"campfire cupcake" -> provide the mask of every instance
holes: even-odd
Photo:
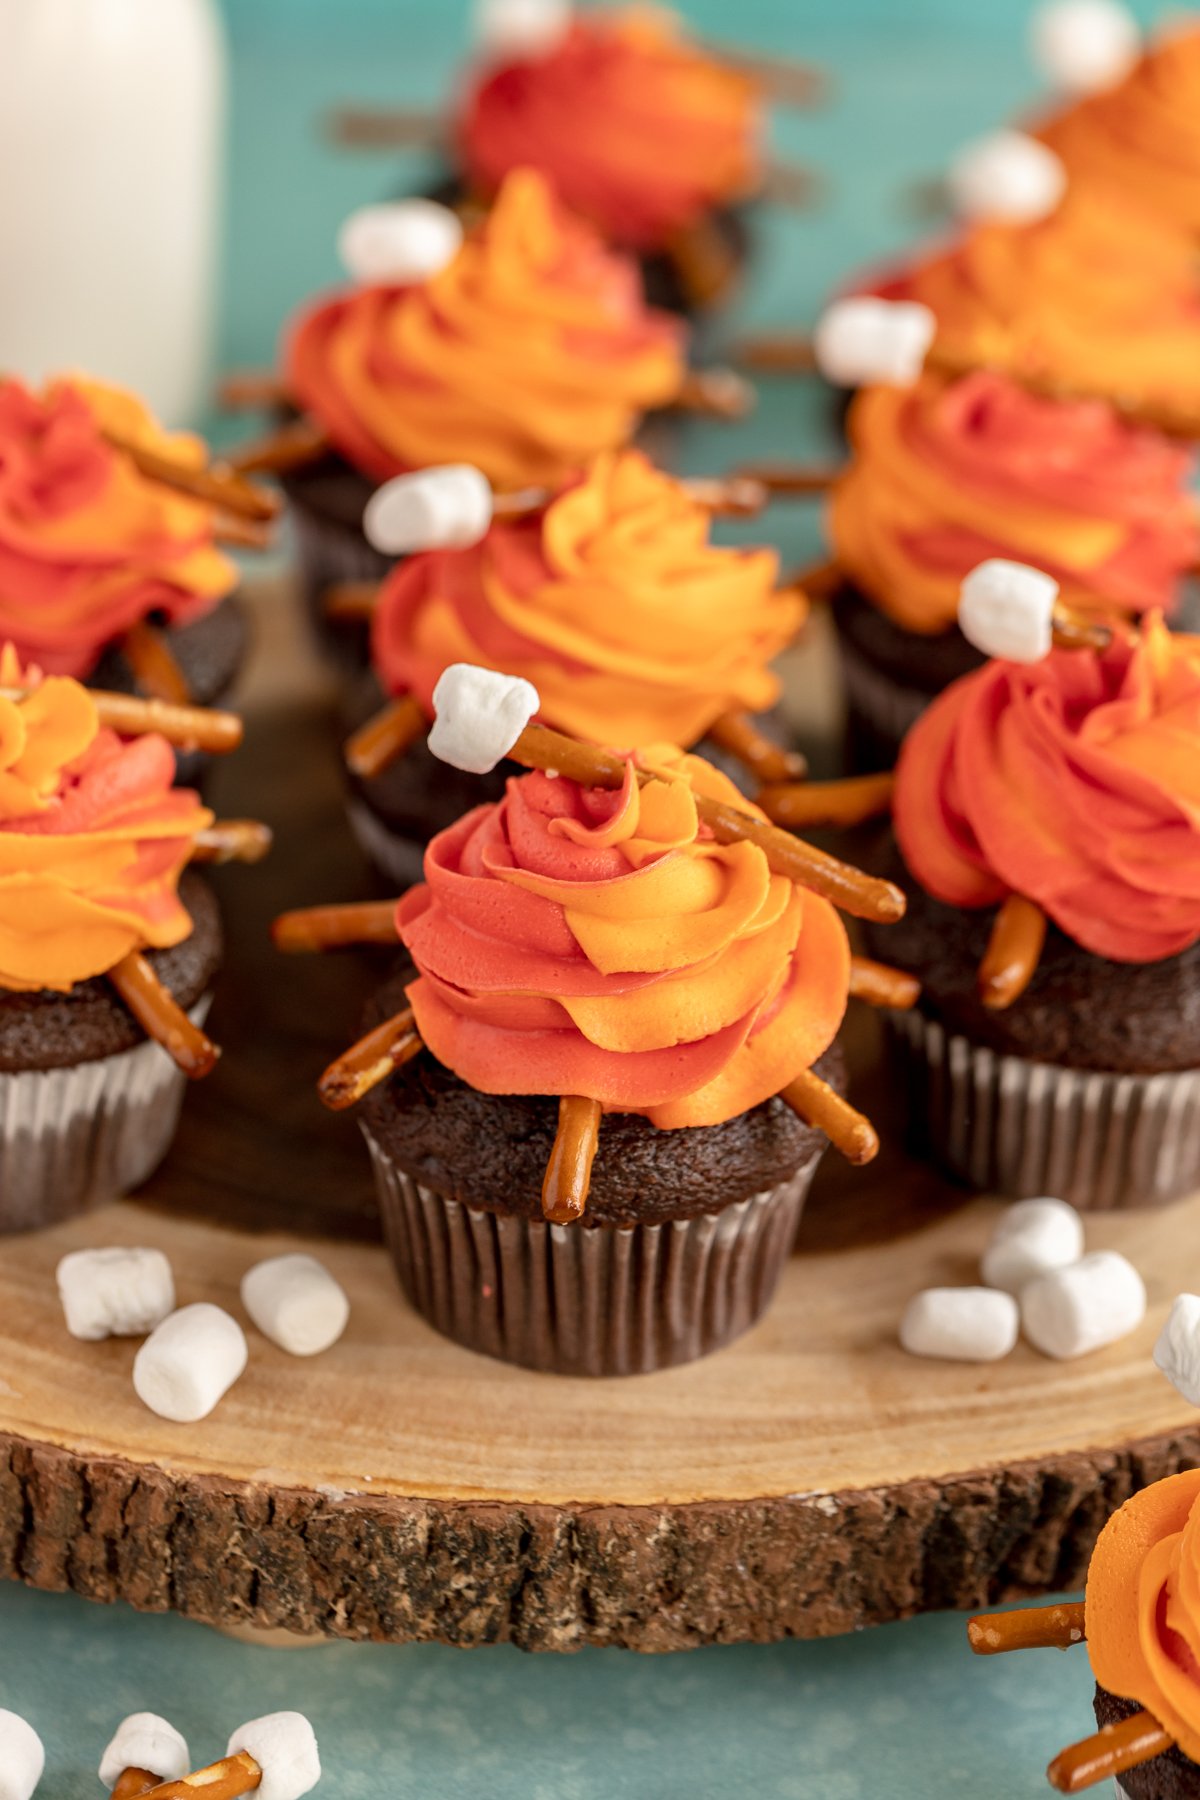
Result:
[[[248,530],[220,500],[221,480],[210,490],[205,447],[192,435],[164,432],[134,395],[74,374],[34,392],[14,377],[0,383],[0,638],[47,672],[176,702],[221,703],[233,685],[246,648],[246,620],[236,595],[238,568],[219,546],[223,536],[243,542]],[[246,501],[264,524],[273,508],[268,498],[235,479],[225,484],[226,499]]]
[[[421,280],[376,279],[316,303],[295,320],[285,346],[283,390],[304,418],[242,461],[246,468],[277,466],[279,454],[292,465],[284,478],[296,512],[306,582],[313,597],[333,583],[381,578],[388,566],[362,537],[362,511],[376,484],[398,474],[434,465],[471,462],[501,491],[560,482],[599,453],[628,443],[648,411],[686,403],[737,412],[748,392],[729,372],[688,373],[684,331],[678,321],[645,305],[635,265],[605,248],[592,229],[566,212],[538,173],[522,169],[507,179],[492,209],[453,251],[454,215],[434,212],[451,227],[429,260],[450,257]],[[385,210],[381,247],[368,229],[351,253],[360,268],[415,266],[427,251],[427,217],[402,206]]]
[[[1196,464],[1189,450],[1149,429],[1126,423],[1101,401],[1059,402],[1037,396],[998,374],[982,370],[955,380],[924,374],[913,387],[879,386],[861,390],[849,413],[852,461],[833,488],[827,523],[840,582],[833,606],[851,712],[852,741],[858,761],[891,766],[903,735],[935,694],[985,660],[957,627],[958,596],[963,578],[980,562],[997,557],[1033,564],[1056,578],[1064,602],[1084,616],[1178,611],[1186,596],[1182,578],[1200,562],[1200,529],[1190,488]]]
[[[900,896],[767,824],[710,765],[665,746],[619,756],[530,723],[539,699],[529,684],[458,666],[439,682],[435,750],[478,771],[510,755],[536,772],[509,781],[503,800],[474,809],[428,847],[425,883],[391,906],[319,910],[278,921],[277,942],[289,949],[325,947],[363,937],[400,939],[417,970],[381,994],[372,1033],[325,1073],[321,1094],[335,1108],[359,1101],[397,1271],[410,1301],[435,1327],[469,1347],[535,1368],[595,1376],[636,1372],[689,1360],[719,1347],[752,1324],[769,1302],[827,1132],[856,1161],[878,1148],[871,1127],[835,1092],[840,1068],[830,1053],[852,983],[849,944],[831,901],[892,917]]]
[[[913,1084],[913,1116],[934,1154],[964,1181],[1012,1197],[1057,1194],[1078,1207],[1141,1206],[1170,1199],[1200,1186],[1200,638],[1169,633],[1160,615],[1107,631],[1054,618],[1054,583],[1035,571],[993,562],[976,571],[964,589],[963,623],[976,641],[987,642],[979,620],[989,611],[1017,661],[994,661],[952,684],[914,725],[901,750],[894,795],[894,826],[910,906],[888,950],[923,983],[919,1009],[895,1020]]]
[[[0,1094],[5,1129],[0,1134],[0,1231],[14,1231],[58,1221],[96,1200],[114,1198],[144,1180],[163,1157],[173,1134],[186,1077],[208,1074],[219,1053],[201,1030],[222,948],[216,904],[201,878],[185,871],[190,860],[261,853],[267,838],[258,827],[218,826],[194,793],[175,786],[173,742],[150,726],[160,722],[178,744],[224,750],[236,742],[241,729],[232,717],[89,691],[72,678],[23,669],[10,645],[0,655]]]
[[[504,793],[503,772],[486,782],[438,763],[425,744],[437,681],[449,664],[465,660],[531,681],[541,694],[541,720],[572,735],[636,746],[662,738],[690,747],[711,734],[717,748],[738,751],[758,782],[788,782],[803,774],[803,762],[761,735],[748,716],[775,706],[781,688],[769,661],[798,634],[807,609],[799,591],[777,588],[778,560],[773,551],[721,548],[709,541],[712,511],[741,502],[749,483],[678,480],[659,471],[637,450],[597,457],[586,473],[514,516],[497,515],[472,544],[426,551],[399,564],[377,594],[372,617],[372,661],[388,705],[347,746],[354,827],[376,863],[397,882],[419,879],[423,846],[470,806]],[[458,490],[472,473],[490,511],[486,483],[472,470],[433,471],[379,495],[378,516],[389,510],[407,524],[420,495],[446,493],[435,534],[461,543],[469,494]]]

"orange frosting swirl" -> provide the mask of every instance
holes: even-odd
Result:
[[[671,780],[638,787],[632,759],[621,791],[593,790],[539,773],[509,781],[503,801],[476,809],[432,841],[425,857],[426,883],[401,898],[397,926],[420,974],[408,991],[421,1035],[434,1056],[477,1090],[495,1094],[584,1094],[609,1110],[641,1113],[662,1129],[721,1123],[774,1095],[829,1048],[842,1018],[848,993],[849,953],[844,927],[830,904],[772,872],[761,849],[746,842],[720,846],[698,819],[693,790],[746,805],[726,778],[699,759],[659,746],[643,759],[671,772]]]
[[[901,750],[894,801],[895,828],[904,857],[916,878],[934,897],[959,907],[988,907],[1015,891],[1037,903],[1076,942],[1098,956],[1136,964],[1179,954],[1200,936],[1200,638],[1171,635],[1158,615],[1150,615],[1139,635],[1118,631],[1105,654],[1058,650],[1032,666],[995,662],[952,684],[914,725]]]
[[[0,657],[0,687],[29,686],[32,690],[20,700],[0,696],[0,987],[12,990],[67,990],[78,981],[107,972],[130,951],[172,946],[189,936],[193,922],[177,896],[178,879],[191,853],[196,833],[213,821],[193,792],[173,788],[176,758],[166,739],[151,734],[126,743],[99,724],[91,695],[73,679],[22,671],[9,645]]]
[[[1192,1761],[1200,1762],[1200,1471],[1191,1470],[1160,1481],[1130,1498],[1108,1521],[1093,1552],[1086,1587],[1085,1630],[1092,1670],[1100,1686],[1147,1709]]]
[[[938,319],[939,339],[950,354],[981,365],[993,364],[1030,377],[1059,381],[1084,393],[1181,405],[1200,404],[1200,287],[1193,241],[1184,233],[1097,185],[1073,185],[1056,211],[1036,224],[979,224],[949,249],[916,264],[876,288],[887,297],[913,299],[928,305]]]
[[[486,70],[465,97],[456,128],[457,147],[472,187],[493,194],[513,167],[538,167],[574,211],[590,219],[608,239],[644,250],[658,247],[711,209],[750,194],[763,179],[759,149],[760,91],[756,83],[687,42],[676,16],[658,8],[635,7],[576,16],[564,39],[545,54]]]
[[[364,473],[382,479],[419,467],[463,461],[476,464],[498,488],[557,483],[600,451],[627,443],[645,411],[674,401],[685,375],[685,334],[678,322],[645,306],[637,267],[605,249],[593,231],[559,206],[543,177],[529,169],[508,177],[490,213],[470,235],[450,264],[421,286],[370,286],[323,301],[297,320],[286,347],[286,380],[295,399],[326,428],[339,451]]]
[[[411,691],[431,716],[433,686],[448,664],[466,661],[524,677],[539,689],[543,721],[578,737],[643,745],[669,731],[672,741],[691,745],[730,707],[759,711],[777,700],[780,684],[766,664],[795,635],[806,607],[797,593],[775,590],[778,560],[773,551],[724,549],[709,543],[710,515],[679,482],[656,470],[639,451],[600,456],[582,480],[562,491],[540,515],[512,523],[497,522],[477,547],[419,555],[398,566],[385,585],[373,619],[373,657],[384,684],[392,693]]]
[[[108,644],[149,614],[162,614],[170,624],[186,624],[208,611],[237,585],[237,567],[214,547],[214,509],[141,475],[128,456],[111,448],[101,434],[108,428],[187,465],[203,466],[207,453],[201,441],[187,434],[165,434],[135,396],[74,375],[55,381],[36,395],[15,378],[0,382],[0,640],[15,643],[21,655],[55,674],[87,676]]]
[[[1192,234],[1200,232],[1200,29],[1171,30],[1152,46],[1121,83],[1079,101],[1038,129],[1037,135],[1060,156],[1072,177],[1115,189],[1144,209],[1167,218]]]
[[[1068,603],[1085,611],[1173,609],[1181,577],[1200,557],[1200,532],[1186,486],[1196,467],[1190,452],[1151,431],[1127,426],[1102,402],[1061,403],[1039,398],[995,372],[981,371],[949,384],[928,374],[910,390],[892,386],[863,389],[854,400],[848,425],[855,458],[833,493],[829,522],[839,567],[895,622],[913,633],[939,633],[955,625],[961,580],[977,564],[994,556],[1029,563],[1056,577]]]

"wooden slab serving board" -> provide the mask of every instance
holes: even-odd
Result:
[[[1146,1276],[1151,1314],[1137,1335],[1079,1364],[1054,1364],[1024,1346],[995,1368],[914,1363],[896,1345],[898,1315],[919,1286],[972,1281],[996,1203],[964,1199],[895,1147],[900,1130],[871,1020],[856,1022],[851,1048],[865,1102],[893,1141],[865,1174],[826,1159],[778,1298],[765,1323],[725,1353],[672,1373],[597,1384],[540,1376],[475,1357],[441,1339],[406,1309],[378,1240],[367,1158],[352,1121],[323,1114],[312,1089],[317,1072],[354,1030],[359,1007],[382,965],[361,954],[292,962],[272,952],[266,925],[282,906],[373,891],[342,822],[333,697],[283,591],[256,596],[261,638],[247,695],[248,747],[213,782],[219,811],[267,817],[280,839],[268,865],[218,872],[231,941],[212,1028],[227,1050],[216,1076],[190,1094],[173,1157],[143,1194],[62,1229],[0,1242],[0,1573],[35,1584],[223,1623],[345,1636],[567,1649],[598,1642],[658,1651],[708,1642],[831,1634],[918,1611],[1079,1584],[1099,1525],[1134,1486],[1200,1460],[1197,1418],[1150,1364],[1150,1348],[1200,1232],[1200,1196],[1159,1212],[1096,1219],[1089,1241],[1124,1249]],[[354,1309],[345,1339],[320,1359],[292,1360],[252,1332],[250,1369],[207,1422],[174,1427],[143,1409],[130,1388],[133,1343],[78,1344],[64,1330],[52,1276],[58,1256],[79,1244],[154,1242],[172,1257],[181,1300],[212,1299],[240,1315],[238,1279],[253,1259],[299,1243],[321,1255],[349,1291]],[[827,689],[800,669],[792,698]]]

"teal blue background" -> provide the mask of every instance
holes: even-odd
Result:
[[[762,1800],[998,1800],[1047,1793],[1042,1770],[1058,1746],[1090,1728],[1087,1656],[1047,1652],[981,1662],[968,1655],[961,1618],[928,1618],[835,1642],[720,1648],[647,1660],[616,1651],[531,1659],[515,1651],[333,1645],[300,1653],[238,1646],[194,1624],[0,1586],[0,1703],[29,1716],[48,1742],[48,1800],[93,1796],[99,1752],[120,1715],[149,1707],[175,1719],[205,1761],[222,1752],[228,1732],[245,1717],[286,1706],[309,1711],[318,1729],[329,1774],[321,1791],[347,1799],[698,1800],[752,1793]],[[688,15],[712,33],[813,57],[833,71],[838,90],[827,110],[777,119],[775,148],[826,171],[829,196],[817,213],[769,217],[751,290],[723,330],[810,320],[828,289],[857,264],[907,243],[922,229],[906,199],[913,183],[936,173],[957,144],[1032,101],[1037,91],[1021,46],[1026,6],[1009,0],[843,0],[798,5],[795,0],[695,1]],[[456,0],[226,0],[233,63],[230,188],[220,349],[223,366],[269,363],[280,319],[310,290],[337,277],[333,234],[347,210],[420,175],[422,158],[334,153],[316,130],[320,112],[341,101],[426,103],[447,90],[467,10]],[[719,470],[743,455],[810,455],[831,443],[827,403],[812,384],[769,384],[755,419],[743,427],[698,429],[682,447],[688,467]],[[770,532],[789,558],[810,555],[818,544],[815,509],[795,505],[772,516]]]

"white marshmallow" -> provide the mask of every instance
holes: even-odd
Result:
[[[1060,91],[1079,96],[1114,85],[1131,69],[1142,51],[1141,35],[1136,19],[1118,0],[1050,0],[1037,8],[1030,23],[1030,48],[1036,65]]]
[[[207,1416],[243,1372],[248,1356],[245,1334],[231,1315],[211,1303],[196,1303],[176,1311],[163,1321],[139,1349],[133,1367],[133,1386],[145,1405],[160,1416],[181,1423],[195,1422]]]
[[[441,674],[433,693],[435,718],[428,735],[429,749],[443,761],[466,772],[481,774],[491,771],[507,755],[540,706],[540,695],[530,682],[461,662],[450,666]]]
[[[322,1775],[317,1740],[308,1718],[297,1712],[285,1711],[264,1716],[244,1724],[229,1737],[226,1756],[246,1751],[263,1770],[263,1779],[256,1792],[259,1800],[298,1800],[316,1785]]]
[[[1040,661],[1051,649],[1053,613],[1059,590],[1057,582],[1042,571],[1020,563],[1003,559],[989,559],[971,570],[961,584],[957,623],[968,641],[987,656],[1026,664]]]
[[[277,1256],[258,1263],[243,1276],[240,1290],[243,1304],[260,1332],[294,1356],[310,1356],[326,1350],[342,1335],[349,1317],[349,1302],[345,1292],[320,1261],[307,1254],[295,1253]]]
[[[1121,1339],[1137,1328],[1146,1314],[1146,1293],[1140,1275],[1124,1256],[1114,1250],[1090,1253],[1072,1265],[1040,1275],[1027,1284],[1020,1296],[1021,1322],[1024,1334],[1041,1353],[1062,1360],[1079,1357]]]
[[[917,380],[936,332],[936,318],[930,309],[918,302],[890,302],[874,296],[859,296],[836,301],[821,315],[813,334],[813,353],[819,371],[831,384],[850,387],[877,382],[908,386]]]
[[[900,1327],[900,1345],[912,1355],[960,1361],[989,1362],[1001,1359],[1013,1349],[1018,1335],[1018,1307],[1010,1295],[988,1288],[970,1287],[966,1288],[930,1288],[919,1293],[908,1303]]]
[[[1184,1293],[1176,1298],[1169,1316],[1154,1347],[1153,1360],[1180,1394],[1192,1405],[1200,1406],[1200,1296]]]
[[[127,1768],[138,1768],[157,1777],[160,1783],[180,1780],[192,1767],[187,1743],[178,1730],[165,1719],[152,1713],[145,1712],[131,1715],[122,1720],[103,1755],[99,1767],[99,1779],[110,1791]]]
[[[74,1251],[61,1258],[55,1275],[68,1331],[76,1338],[93,1342],[111,1336],[142,1336],[153,1330],[175,1307],[175,1290],[170,1262],[160,1250],[140,1247],[112,1247]]]
[[[548,53],[567,35],[572,19],[570,0],[476,0],[474,11],[474,32],[477,43],[487,57],[494,60],[520,60]]]
[[[1030,1280],[1043,1273],[1075,1263],[1083,1256],[1085,1244],[1083,1222],[1077,1210],[1054,1197],[1019,1201],[1004,1210],[982,1259],[981,1272],[985,1284],[1016,1296]]]
[[[461,219],[452,210],[426,198],[365,206],[350,214],[338,231],[337,246],[339,257],[352,279],[365,285],[381,283],[416,284],[431,278],[452,261],[460,249],[464,234]]]
[[[16,1713],[0,1708],[0,1800],[30,1800],[40,1781],[44,1770],[45,1756],[41,1739],[31,1726]]]
[[[976,140],[960,151],[951,166],[946,182],[956,211],[967,220],[986,219],[1027,223],[1045,217],[1055,209],[1067,188],[1067,173],[1060,159],[1050,148],[1025,133],[1011,129],[999,129]]]
[[[391,479],[373,493],[363,513],[363,530],[370,544],[383,554],[397,555],[442,548],[461,549],[477,544],[487,533],[493,518],[493,493],[484,475],[470,464],[438,466]]]

